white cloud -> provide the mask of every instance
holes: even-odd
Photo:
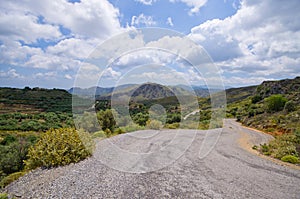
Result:
[[[55,55],[60,55],[65,57],[69,57],[77,59],[83,59],[88,57],[92,51],[98,44],[99,40],[93,39],[87,39],[85,40],[77,38],[70,38],[62,40],[54,46],[49,46],[47,49],[47,53],[49,53]]]
[[[300,5],[297,0],[293,0],[288,2],[265,0],[266,1],[256,1],[244,0],[236,14],[223,20],[217,19],[211,20],[197,26],[192,29],[189,37],[205,47],[217,64],[230,74],[244,73],[251,76],[250,78],[260,80],[254,77],[266,78],[271,77],[283,78],[290,77],[300,74],[299,62],[300,52],[300,24],[296,22],[295,18],[300,18],[300,12],[299,14]]]
[[[42,72],[44,73],[40,72],[35,74],[34,77],[34,78],[45,79],[49,79],[50,77],[50,79],[55,77],[57,74],[58,73],[53,71],[51,72]]]
[[[0,71],[0,77],[5,79],[6,78],[13,79],[20,78],[24,78],[24,76],[18,73],[17,73],[16,69],[10,69],[7,71]]]
[[[11,12],[0,12],[0,40],[7,40],[8,38],[14,40],[21,40],[27,43],[33,43],[42,38],[46,40],[55,39],[61,37],[61,34],[59,30],[58,26],[49,24],[38,24],[38,17],[31,14],[27,14]]]
[[[168,17],[167,20],[166,24],[167,24],[172,27],[174,26],[173,22],[171,17]]]
[[[195,14],[199,12],[201,7],[203,7],[207,2],[207,0],[169,0],[169,1],[174,3],[175,2],[181,2],[186,4],[187,6],[192,7],[189,12],[189,15],[191,15]]]
[[[140,26],[138,25],[152,26],[156,25],[156,22],[154,21],[152,16],[145,16],[143,13],[138,16],[133,16],[131,20],[131,26]]]
[[[82,0],[79,2],[73,3],[63,0],[46,0],[42,1],[36,0],[30,1],[5,1],[0,4],[0,63],[2,64],[41,69],[46,72],[31,74],[31,76],[36,78],[52,74],[58,77],[64,77],[60,72],[67,71],[71,73],[75,72],[82,63],[82,60],[89,56],[92,50],[100,43],[111,36],[118,33],[123,30],[119,22],[119,10],[112,5],[108,0]],[[1,75],[16,77],[17,73],[13,71],[7,72],[1,71]],[[67,80],[70,76],[64,76]]]
[[[121,75],[121,73],[114,70],[110,67],[105,70],[104,71],[102,75],[102,77],[108,79],[112,79],[117,80]]]
[[[68,74],[67,73],[64,77],[67,79],[72,79],[72,76]]]
[[[157,1],[158,0],[136,0],[134,1],[139,2],[145,5],[151,5]]]

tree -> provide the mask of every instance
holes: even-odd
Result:
[[[102,110],[97,113],[97,117],[100,125],[102,129],[103,131],[104,129],[104,131],[108,129],[112,132],[114,131],[116,124],[116,122],[113,115],[111,110],[109,109],[108,109],[104,111]]]
[[[148,121],[149,117],[149,116],[148,114],[138,113],[133,116],[133,121],[139,125],[141,126],[145,126],[147,121]]]
[[[269,112],[277,112],[283,110],[284,107],[287,101],[287,99],[283,96],[280,94],[276,95],[273,95],[265,99],[267,110]]]

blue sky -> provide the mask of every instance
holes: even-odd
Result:
[[[40,0],[22,1],[13,0],[2,2],[0,6],[0,86],[21,87],[71,88],[81,77],[86,82],[78,85],[89,87],[97,82],[102,86],[113,86],[119,83],[140,83],[151,80],[169,84],[187,83],[200,85],[208,81],[214,81],[213,77],[198,71],[190,65],[186,64],[184,59],[192,56],[194,52],[187,44],[173,35],[161,34],[164,38],[159,38],[157,28],[154,34],[158,37],[146,40],[146,35],[139,35],[133,39],[127,36],[129,31],[138,31],[138,28],[147,28],[152,27],[168,29],[176,35],[182,34],[187,39],[202,47],[208,53],[221,76],[225,85],[234,87],[258,84],[265,80],[292,78],[300,75],[300,21],[300,2],[296,0],[283,1],[275,0],[128,0],[85,0],[77,1],[55,0]],[[100,55],[108,52],[123,52],[122,56],[114,60],[115,65],[108,68],[103,67],[102,62],[90,61],[91,55],[95,50],[102,49]],[[153,47],[168,50],[173,53],[157,50],[140,50],[132,52],[120,51],[120,42],[128,46],[128,50]],[[113,54],[107,54],[105,64],[109,63],[112,59]],[[106,42],[110,44],[104,50],[101,45]],[[78,73],[83,69],[85,75],[78,77]],[[117,35],[123,35],[124,40],[119,41]]]

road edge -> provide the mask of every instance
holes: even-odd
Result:
[[[240,137],[237,141],[240,147],[249,152],[256,155],[261,158],[271,161],[279,165],[288,167],[293,169],[300,170],[300,166],[295,165],[287,162],[284,162],[278,159],[268,156],[265,155],[256,150],[255,150],[251,147],[256,144],[251,142],[250,136],[246,133],[242,131],[239,131]],[[246,128],[246,129],[254,131],[258,133],[264,134],[268,134],[264,132],[257,129],[252,128],[248,127],[245,126],[240,123],[238,124],[240,124],[242,128]]]

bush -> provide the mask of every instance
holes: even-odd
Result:
[[[92,134],[92,136],[93,140],[95,138],[105,138],[106,137],[106,133],[103,131],[98,131]]]
[[[285,156],[288,155],[298,156],[298,154],[296,150],[295,142],[296,140],[296,136],[293,134],[284,134],[282,135],[277,137],[269,143],[268,147],[269,149],[270,155],[276,158],[280,159]]]
[[[277,95],[273,95],[265,99],[266,104],[267,108],[267,111],[270,112],[275,112],[283,110],[284,107],[287,101],[287,99],[281,95],[279,94]]]
[[[13,173],[3,178],[0,183],[0,187],[3,188],[12,182],[16,180],[26,174],[26,172],[17,172]]]
[[[157,130],[161,129],[163,126],[162,122],[161,122],[157,120],[148,120],[146,126],[147,128]]]
[[[178,129],[180,125],[179,123],[173,123],[171,124],[166,124],[166,128],[171,129]]]
[[[6,193],[0,193],[0,199],[8,199],[8,194]]]
[[[290,112],[292,112],[296,110],[296,105],[293,101],[290,101],[286,102],[286,103],[284,107],[284,110],[289,113]]]
[[[92,143],[85,140],[90,140],[88,137],[89,135],[83,132],[79,133],[75,129],[71,128],[62,128],[60,129],[53,129],[49,130],[43,134],[38,142],[33,146],[29,148],[28,155],[28,159],[24,161],[26,166],[24,167],[27,169],[34,169],[38,167],[45,167],[47,168],[70,164],[71,163],[75,163],[80,161],[91,155],[92,151],[91,147]]]
[[[295,156],[291,155],[287,155],[281,158],[281,160],[285,162],[289,162],[290,163],[295,164],[299,162],[299,158]]]
[[[113,115],[112,111],[109,109],[108,109],[104,111],[102,110],[97,113],[97,117],[100,125],[103,131],[107,130],[108,129],[112,132],[113,132],[116,125],[116,122]]]
[[[6,146],[0,145],[0,171],[2,171],[4,175],[5,176],[12,173],[22,170],[24,165],[23,164],[23,160],[27,159],[26,158],[26,156],[29,146],[29,144],[20,140],[20,141],[9,144],[11,145]]]
[[[124,127],[120,127],[121,130],[125,132],[131,132],[139,130],[143,130],[146,128],[143,126],[139,126],[138,124],[132,123]]]
[[[262,97],[260,95],[256,95],[252,97],[251,102],[254,104],[262,100]]]

